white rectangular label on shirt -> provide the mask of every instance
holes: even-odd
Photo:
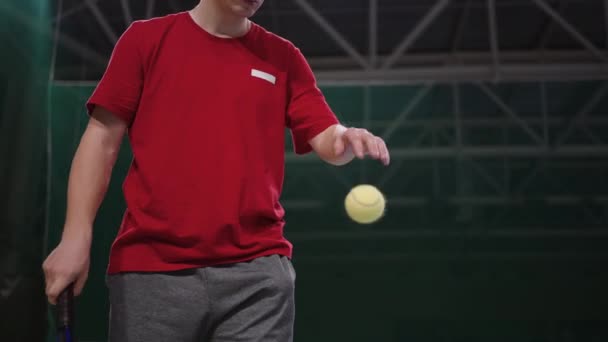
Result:
[[[276,78],[275,76],[270,74],[256,69],[252,69],[251,72],[251,76],[259,78],[267,81],[273,84],[277,83],[276,82]]]

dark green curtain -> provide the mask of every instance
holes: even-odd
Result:
[[[0,335],[2,341],[43,341],[45,337],[47,311],[41,267],[45,235],[47,172],[47,95],[51,48],[52,44],[48,9],[50,3],[45,0],[1,0],[0,5],[0,115],[0,192],[1,196],[0,217]]]

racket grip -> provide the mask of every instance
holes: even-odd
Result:
[[[71,284],[58,296],[57,303],[56,320],[58,329],[62,329],[66,327],[72,327],[73,323],[73,319],[74,311],[73,307],[74,305],[74,293],[73,284]]]

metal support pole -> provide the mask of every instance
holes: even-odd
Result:
[[[306,0],[293,0],[296,4],[326,32],[342,49],[365,69],[369,68],[369,65],[365,59],[334,27]]]
[[[433,191],[433,195],[437,198],[441,195],[441,181],[439,163],[439,159],[433,159],[432,163],[433,173],[433,185],[432,183]],[[437,132],[435,128],[432,128],[431,133],[431,139],[433,148],[437,146]]]
[[[369,65],[371,69],[376,68],[378,56],[377,52],[378,36],[378,0],[370,0],[369,15]]]
[[[423,18],[393,51],[391,55],[386,60],[382,66],[382,69],[388,69],[392,67],[401,55],[411,46],[436,18],[447,6],[451,0],[438,0],[435,4]]]
[[[49,84],[55,80],[55,69],[57,57],[58,45],[59,35],[61,31],[61,25],[62,21],[59,19],[62,15],[63,11],[63,0],[57,0],[57,13],[55,16],[56,20],[52,42],[53,42],[52,46],[51,61],[50,60]],[[50,149],[52,140],[48,136],[47,138],[49,142],[48,146]],[[52,110],[47,111],[47,115],[51,115]],[[51,121],[49,118],[49,124]],[[51,170],[49,167],[49,173]],[[49,157],[50,159],[50,152]]]
[[[452,107],[454,118],[454,124],[456,144],[457,154],[456,167],[458,184],[457,187],[457,191],[459,195],[464,195],[464,165],[462,153],[463,145],[463,128],[461,115],[460,92],[459,85],[455,82],[452,86],[452,96],[453,98]]]
[[[546,86],[546,82],[540,82],[540,97],[542,121],[543,125],[542,124],[543,130],[543,137],[544,145],[547,146],[549,145],[549,135],[548,112],[548,103]]]
[[[462,11],[457,22],[457,25],[454,31],[454,34],[452,39],[451,50],[453,52],[458,50],[466,24],[468,20],[470,11],[470,4],[471,0],[466,0],[463,6]]]
[[[155,4],[155,0],[147,0],[146,7],[146,18],[152,18],[153,14],[154,16]]]
[[[461,151],[463,147],[463,125],[461,111],[461,98],[459,85],[456,83],[452,84],[453,102],[454,122],[456,142],[456,146],[459,151]]]
[[[488,15],[490,46],[491,46],[492,60],[493,70],[496,83],[500,76],[500,66],[499,49],[497,27],[497,15],[495,5],[495,0],[487,0],[488,6]]]
[[[531,0],[548,15],[552,18],[565,30],[575,39],[597,57],[604,62],[608,62],[608,57],[602,52],[590,41],[586,38],[575,28],[569,23],[558,13],[549,5],[543,0]]]
[[[464,141],[463,134],[463,126],[461,100],[460,87],[458,83],[452,83],[452,108],[454,119],[455,138],[457,151],[456,170],[456,177],[457,181],[456,192],[458,196],[465,196],[471,194],[472,184],[472,180],[470,168],[466,167],[465,160],[462,153]],[[472,206],[468,205],[460,205],[458,216],[458,220],[464,221],[472,219],[473,210]]]
[[[608,0],[604,0],[604,17],[605,35],[605,47],[608,48]]]
[[[130,9],[128,0],[120,0],[123,13],[123,17],[125,21],[125,27],[127,27],[132,23],[133,19]]]
[[[510,165],[509,158],[505,156],[503,156],[503,182],[505,191],[508,195],[511,183],[510,171],[511,171]],[[505,125],[502,130],[503,136],[503,145],[508,146],[510,142],[509,135],[509,130],[507,126]]]
[[[547,21],[544,27],[541,31],[541,33],[539,37],[537,46],[541,49],[544,49],[549,40],[554,32],[555,22],[552,18],[547,18]],[[567,2],[564,0],[559,0],[558,4],[558,8],[557,12],[560,13],[564,11],[566,7]]]

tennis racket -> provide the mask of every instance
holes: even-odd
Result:
[[[73,334],[74,302],[73,284],[70,284],[59,296],[57,300],[56,315],[57,342],[75,342]]]

